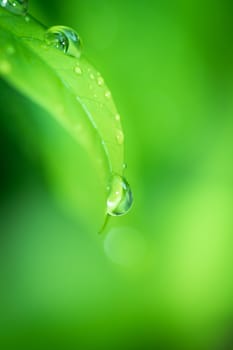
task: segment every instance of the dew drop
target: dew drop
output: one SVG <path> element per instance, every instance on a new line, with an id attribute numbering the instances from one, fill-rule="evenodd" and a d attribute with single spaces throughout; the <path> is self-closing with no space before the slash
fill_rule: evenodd
<path id="1" fill-rule="evenodd" d="M 28 10 L 28 0 L 0 0 L 0 6 L 4 8 L 10 12 L 15 14 L 18 15 L 26 15 L 26 14 Z"/>
<path id="2" fill-rule="evenodd" d="M 121 130 L 117 130 L 116 135 L 116 139 L 119 145 L 120 143 L 120 145 L 123 144 L 124 140 L 124 135 L 122 131 Z"/>
<path id="3" fill-rule="evenodd" d="M 111 97 L 111 93 L 108 89 L 108 91 L 106 91 L 105 96 L 106 98 L 110 98 Z"/>
<path id="4" fill-rule="evenodd" d="M 67 54 L 75 57 L 80 58 L 81 54 L 82 47 L 82 43 L 80 38 L 78 34 L 72 29 L 68 27 L 64 26 L 53 26 L 48 29 L 45 35 L 45 40 L 47 45 L 50 46 L 54 47 Z"/>
<path id="5" fill-rule="evenodd" d="M 79 75 L 83 74 L 82 73 L 82 69 L 78 66 L 77 65 L 74 69 L 75 73 Z"/>
<path id="6" fill-rule="evenodd" d="M 120 121 L 120 115 L 118 114 L 117 113 L 115 117 L 116 121 Z"/>
<path id="7" fill-rule="evenodd" d="M 107 213 L 112 216 L 118 216 L 126 214 L 132 206 L 133 200 L 132 192 L 128 183 L 125 178 L 124 178 L 119 175 L 116 174 L 112 176 L 110 183 L 110 187 L 108 196 L 107 201 Z"/>
<path id="8" fill-rule="evenodd" d="M 104 80 L 100 75 L 97 80 L 98 85 L 101 86 L 104 84 Z"/>
<path id="9" fill-rule="evenodd" d="M 90 73 L 90 77 L 93 81 L 95 78 L 95 77 L 93 73 Z"/>
<path id="10" fill-rule="evenodd" d="M 69 45 L 69 41 L 66 35 L 61 31 L 54 29 L 55 28 L 60 28 L 58 27 L 52 27 L 46 32 L 45 37 L 46 44 L 49 46 L 52 46 L 64 52 L 65 53 L 67 52 Z"/>

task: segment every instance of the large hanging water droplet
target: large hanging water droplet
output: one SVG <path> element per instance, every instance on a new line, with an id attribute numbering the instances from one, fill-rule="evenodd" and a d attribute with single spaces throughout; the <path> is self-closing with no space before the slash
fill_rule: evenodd
<path id="1" fill-rule="evenodd" d="M 71 28 L 64 26 L 53 26 L 48 29 L 45 35 L 45 40 L 47 45 L 52 46 L 62 51 L 67 54 L 75 57 L 80 58 L 81 54 L 82 46 L 82 42 L 80 36 Z"/>
<path id="2" fill-rule="evenodd" d="M 133 202 L 133 198 L 131 189 L 128 183 L 125 178 L 124 178 L 119 175 L 116 174 L 112 176 L 110 183 L 109 190 L 109 194 L 107 200 L 107 213 L 112 216 L 118 216 L 123 215 L 127 213 L 131 207 Z"/>
<path id="3" fill-rule="evenodd" d="M 0 5 L 7 10 L 17 15 L 26 15 L 26 14 L 28 10 L 28 0 L 0 0 Z"/>

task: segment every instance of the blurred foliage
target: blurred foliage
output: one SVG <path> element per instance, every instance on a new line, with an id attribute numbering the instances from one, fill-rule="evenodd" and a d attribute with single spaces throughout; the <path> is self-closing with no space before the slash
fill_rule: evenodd
<path id="1" fill-rule="evenodd" d="M 45 113 L 1 82 L 1 116 L 0 120 L 1 170 L 0 230 L 1 234 L 1 340 L 4 349 L 11 345 L 16 349 L 25 348 L 27 342 L 31 348 L 50 349 L 58 343 L 65 348 L 91 349 L 157 349 L 232 349 L 232 257 L 233 131 L 233 86 L 232 3 L 226 0 L 222 1 L 190 2 L 179 0 L 133 2 L 121 0 L 59 3 L 53 0 L 48 3 L 30 0 L 30 12 L 49 25 L 64 24 L 75 28 L 84 40 L 85 53 L 106 78 L 121 115 L 125 133 L 127 169 L 126 173 L 134 193 L 135 201 L 132 211 L 125 217 L 112 219 L 104 236 L 97 236 L 96 231 L 100 218 L 99 198 L 100 194 L 94 172 L 83 151 L 77 154 L 69 136 L 52 121 L 48 122 Z M 84 171 L 81 187 L 76 181 L 76 173 Z M 99 200 L 90 202 L 90 192 Z M 84 168 L 79 169 L 79 159 L 85 164 Z"/>

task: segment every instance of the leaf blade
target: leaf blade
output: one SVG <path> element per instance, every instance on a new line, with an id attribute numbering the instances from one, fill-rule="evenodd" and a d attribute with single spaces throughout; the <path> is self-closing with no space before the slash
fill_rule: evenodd
<path id="1" fill-rule="evenodd" d="M 44 42 L 45 28 L 30 16 L 22 17 L 13 15 L 0 8 L 0 28 L 1 32 L 0 43 L 0 74 L 35 102 L 43 107 L 80 143 L 84 146 L 88 153 L 96 158 L 105 183 L 113 173 L 122 174 L 124 161 L 123 157 L 124 149 L 124 142 L 116 137 L 119 133 L 123 134 L 117 110 L 107 87 L 99 73 L 82 55 L 80 59 L 69 56 L 53 48 L 47 47 Z M 7 63 L 10 65 L 7 70 Z"/>

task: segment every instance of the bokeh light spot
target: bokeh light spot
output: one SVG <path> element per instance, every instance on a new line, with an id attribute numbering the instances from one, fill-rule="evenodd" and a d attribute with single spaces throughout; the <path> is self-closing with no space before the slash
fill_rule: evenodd
<path id="1" fill-rule="evenodd" d="M 106 238 L 104 243 L 104 247 L 106 254 L 112 262 L 120 265 L 127 266 L 134 266 L 139 264 L 142 262 L 145 255 L 146 243 L 145 239 L 142 234 L 138 231 L 132 228 L 128 227 L 121 227 L 117 228 L 114 228 L 109 231 Z"/>

